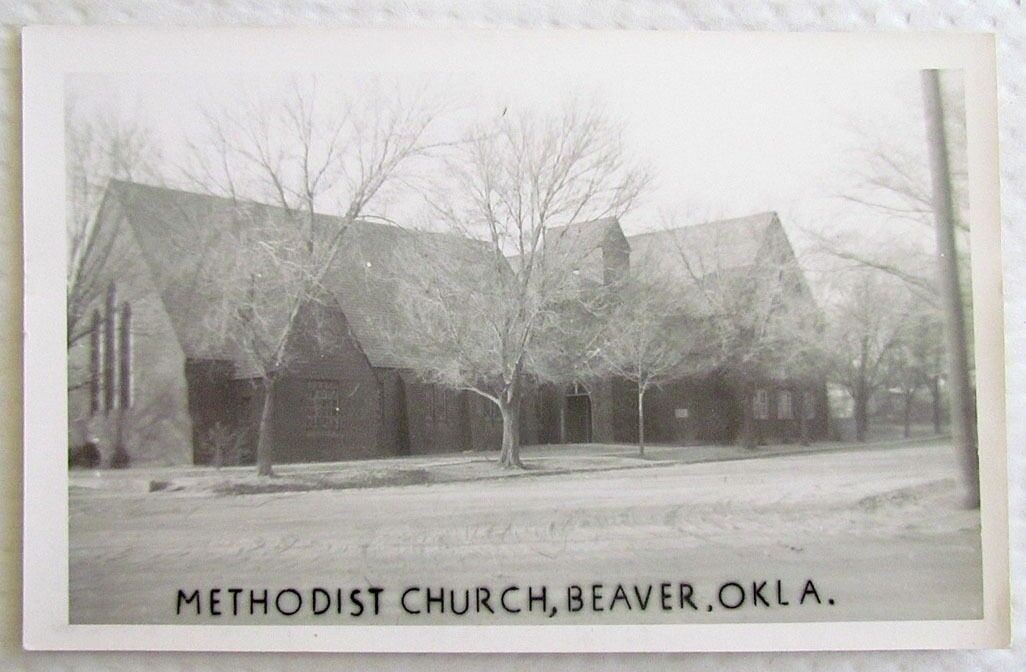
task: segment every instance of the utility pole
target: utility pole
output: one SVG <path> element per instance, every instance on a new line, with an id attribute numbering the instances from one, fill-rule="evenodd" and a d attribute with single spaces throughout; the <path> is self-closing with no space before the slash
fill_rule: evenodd
<path id="1" fill-rule="evenodd" d="M 978 453 L 975 426 L 975 411 L 969 376 L 966 329 L 956 254 L 955 225 L 943 104 L 938 70 L 923 70 L 922 76 L 929 156 L 932 182 L 932 206 L 934 214 L 938 261 L 938 284 L 945 317 L 945 335 L 948 369 L 948 390 L 951 413 L 952 439 L 961 471 L 960 496 L 965 508 L 980 508 Z"/>

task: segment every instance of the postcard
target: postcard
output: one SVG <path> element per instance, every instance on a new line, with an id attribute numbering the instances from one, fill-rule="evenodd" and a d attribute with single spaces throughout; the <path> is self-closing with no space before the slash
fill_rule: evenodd
<path id="1" fill-rule="evenodd" d="M 683 651 L 1003 647 L 1009 643 L 1007 487 L 994 42 L 990 35 L 701 34 L 583 31 L 81 28 L 35 27 L 23 35 L 25 320 L 24 646 L 33 649 L 304 651 Z"/>

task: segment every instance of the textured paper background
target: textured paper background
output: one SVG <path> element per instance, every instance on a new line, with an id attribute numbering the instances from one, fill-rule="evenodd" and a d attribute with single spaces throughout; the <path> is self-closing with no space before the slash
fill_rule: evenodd
<path id="1" fill-rule="evenodd" d="M 417 3 L 387 0 L 360 3 L 256 0 L 196 3 L 191 0 L 27 0 L 23 2 L 0 2 L 3 124 L 0 129 L 0 312 L 0 524 L 3 553 L 0 560 L 0 670 L 149 670 L 394 669 L 519 669 L 525 665 L 582 669 L 662 668 L 771 669 L 889 670 L 894 669 L 998 670 L 1026 668 L 1026 622 L 1016 618 L 1014 628 L 1018 645 L 1010 651 L 902 653 L 649 656 L 642 661 L 626 656 L 532 657 L 530 661 L 511 656 L 404 656 L 144 654 L 27 654 L 20 652 L 20 515 L 21 511 L 20 376 L 20 330 L 21 325 L 18 35 L 20 25 L 44 23 L 76 24 L 271 25 L 462 25 L 516 27 L 569 27 L 716 30 L 952 30 L 997 32 L 999 36 L 999 56 L 1007 348 L 1012 518 L 1013 609 L 1018 610 L 1026 581 L 1022 535 L 1026 522 L 1022 478 L 1026 424 L 1017 412 L 1026 398 L 1026 270 L 1019 262 L 1026 245 L 1022 222 L 1026 215 L 1026 103 L 1023 88 L 1026 67 L 1026 13 L 1015 1 L 973 3 L 965 0 L 895 1 L 697 2 L 478 2 L 451 0 Z"/>

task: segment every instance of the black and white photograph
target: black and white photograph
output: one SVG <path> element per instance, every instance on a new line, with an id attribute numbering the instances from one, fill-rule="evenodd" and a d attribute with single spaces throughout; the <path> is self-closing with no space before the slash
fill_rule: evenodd
<path id="1" fill-rule="evenodd" d="M 188 67 L 188 44 L 132 62 L 99 48 L 96 67 L 63 66 L 46 136 L 49 212 L 64 218 L 24 234 L 52 253 L 46 315 L 48 390 L 67 410 L 47 416 L 58 445 L 34 446 L 59 481 L 26 480 L 26 503 L 44 489 L 57 502 L 45 529 L 66 539 L 66 569 L 52 574 L 70 626 L 236 626 L 258 638 L 287 625 L 359 631 L 387 625 L 396 639 L 420 626 L 467 626 L 463 638 L 489 626 L 601 626 L 944 623 L 1007 633 L 1007 576 L 989 578 L 984 555 L 1007 553 L 1007 529 L 983 533 L 988 497 L 1004 500 L 1001 472 L 1004 456 L 997 207 L 986 200 L 995 168 L 972 158 L 992 140 L 979 130 L 978 72 L 945 57 L 803 58 L 800 44 L 744 45 L 579 33 L 414 34 L 339 33 L 337 54 L 308 59 L 301 33 L 288 36 L 279 68 L 264 69 L 274 32 L 239 37 L 222 66 Z M 580 630 L 573 648 L 603 649 L 600 635 Z M 216 32 L 194 37 L 202 53 L 219 40 Z M 116 646 L 100 627 L 91 646 Z"/>

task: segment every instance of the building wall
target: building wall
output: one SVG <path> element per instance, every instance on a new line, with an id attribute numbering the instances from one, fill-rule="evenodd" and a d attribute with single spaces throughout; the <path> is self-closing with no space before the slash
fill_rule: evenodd
<path id="1" fill-rule="evenodd" d="M 644 404 L 646 441 L 682 445 L 700 445 L 734 443 L 741 425 L 741 414 L 731 390 L 713 380 L 700 379 L 678 381 L 651 388 L 646 392 Z M 825 383 L 806 386 L 789 384 L 768 384 L 764 387 L 770 394 L 769 418 L 755 421 L 757 437 L 763 443 L 798 442 L 801 436 L 799 395 L 806 390 L 813 393 L 816 405 L 815 417 L 806 421 L 806 437 L 810 440 L 828 439 L 828 410 Z M 627 380 L 614 380 L 607 383 L 611 402 L 611 439 L 597 433 L 592 438 L 597 442 L 635 443 L 638 438 L 637 387 Z M 776 395 L 783 389 L 791 390 L 793 396 L 792 419 L 781 419 Z M 598 393 L 592 392 L 592 407 L 602 414 L 604 386 L 591 385 Z M 595 426 L 600 428 L 602 420 L 596 416 Z M 553 397 L 549 403 L 557 404 Z"/>
<path id="2" fill-rule="evenodd" d="M 378 436 L 383 417 L 381 383 L 351 332 L 345 317 L 340 310 L 312 305 L 300 313 L 298 324 L 288 348 L 288 373 L 276 381 L 273 428 L 276 462 L 332 461 L 373 457 L 394 454 L 394 448 L 382 446 Z M 328 430 L 312 425 L 313 395 L 318 388 L 338 392 L 337 429 Z M 254 421 L 260 421 L 258 412 Z"/>
<path id="3" fill-rule="evenodd" d="M 561 401 L 561 392 L 557 386 L 549 384 L 538 386 L 535 392 L 536 400 L 534 405 L 535 421 L 537 426 L 536 439 L 538 444 L 557 444 L 561 442 L 559 425 L 560 425 L 559 409 Z"/>
<path id="4" fill-rule="evenodd" d="M 233 366 L 231 362 L 222 360 L 185 360 L 184 371 L 188 392 L 188 408 L 192 423 L 192 463 L 200 465 L 219 463 L 225 465 L 252 463 L 255 446 L 245 445 L 250 450 L 242 450 L 244 443 L 248 444 L 246 433 L 252 434 L 248 425 L 249 413 L 229 412 L 232 402 L 238 398 L 232 379 Z"/>
<path id="5" fill-rule="evenodd" d="M 476 451 L 484 451 L 497 450 L 501 449 L 502 429 L 502 420 L 497 406 L 491 401 L 473 393 L 469 393 L 467 400 L 467 407 L 470 426 L 471 442 L 470 448 Z"/>
<path id="6" fill-rule="evenodd" d="M 711 381 L 687 381 L 674 382 L 651 388 L 646 392 L 644 401 L 646 441 L 672 443 L 682 445 L 727 443 L 733 441 L 740 420 L 733 400 L 727 391 Z M 621 409 L 617 417 L 622 424 L 616 434 L 628 442 L 638 441 L 638 427 L 636 386 L 625 380 L 616 385 L 618 402 Z"/>
<path id="7" fill-rule="evenodd" d="M 410 454 L 420 454 L 458 452 L 469 449 L 466 436 L 462 429 L 461 422 L 465 413 L 463 406 L 465 393 L 417 380 L 411 373 L 403 376 L 405 384 L 406 410 L 410 434 Z"/>
<path id="8" fill-rule="evenodd" d="M 110 220 L 105 220 L 106 232 L 114 238 L 112 250 L 96 284 L 103 286 L 115 282 L 118 309 L 127 301 L 131 306 L 131 355 L 132 403 L 127 409 L 102 409 L 96 414 L 90 413 L 90 386 L 85 385 L 69 392 L 69 445 L 74 446 L 92 438 L 98 442 L 105 466 L 109 463 L 120 425 L 122 441 L 134 465 L 162 465 L 189 464 L 192 459 L 192 429 L 185 378 L 185 357 L 141 253 L 126 222 L 110 212 Z M 81 384 L 89 378 L 90 338 L 83 338 L 69 352 L 69 384 Z M 106 309 L 104 297 L 98 297 L 93 307 L 102 312 Z"/>
<path id="9" fill-rule="evenodd" d="M 501 446 L 502 434 L 502 420 L 497 405 L 474 392 L 449 390 L 417 380 L 413 373 L 404 373 L 408 417 L 410 430 L 410 453 L 418 454 L 460 452 L 469 450 L 480 451 L 498 450 Z M 522 398 L 520 417 L 520 436 L 522 445 L 530 445 L 538 442 L 537 400 L 535 390 L 527 389 Z"/>
<path id="10" fill-rule="evenodd" d="M 382 424 L 382 401 L 381 384 L 348 327 L 340 310 L 311 305 L 300 313 L 295 331 L 287 347 L 286 369 L 274 382 L 274 405 L 270 429 L 275 463 L 333 461 L 392 455 L 382 449 L 379 430 Z M 222 451 L 222 464 L 251 464 L 255 463 L 260 421 L 264 400 L 263 382 L 259 379 L 237 379 L 233 377 L 234 366 L 228 361 L 190 360 L 185 363 L 185 379 L 188 384 L 189 408 L 194 428 L 191 436 L 195 464 L 215 464 L 215 437 L 223 438 L 223 429 L 230 431 L 232 451 Z M 317 390 L 326 390 L 332 398 L 334 412 L 329 413 L 330 429 L 314 422 L 314 395 Z"/>
<path id="11" fill-rule="evenodd" d="M 379 381 L 380 391 L 381 421 L 378 430 L 378 452 L 383 455 L 394 455 L 401 456 L 410 454 L 410 439 L 408 422 L 405 407 L 405 384 L 397 369 L 376 369 L 375 372 Z"/>
<path id="12" fill-rule="evenodd" d="M 829 421 L 826 385 L 822 383 L 807 385 L 790 382 L 783 383 L 768 383 L 758 388 L 766 390 L 769 396 L 768 418 L 755 420 L 755 426 L 758 443 L 795 443 L 802 439 L 802 423 L 804 423 L 805 438 L 811 442 L 828 438 Z M 792 399 L 792 409 L 791 418 L 782 417 L 779 400 L 783 391 L 790 391 Z M 815 407 L 814 418 L 804 418 L 803 395 L 807 392 L 811 393 Z"/>
<path id="13" fill-rule="evenodd" d="M 614 427 L 615 401 L 613 395 L 613 385 L 611 379 L 589 383 L 588 389 L 591 405 L 591 441 L 597 443 L 611 443 L 614 439 Z"/>

